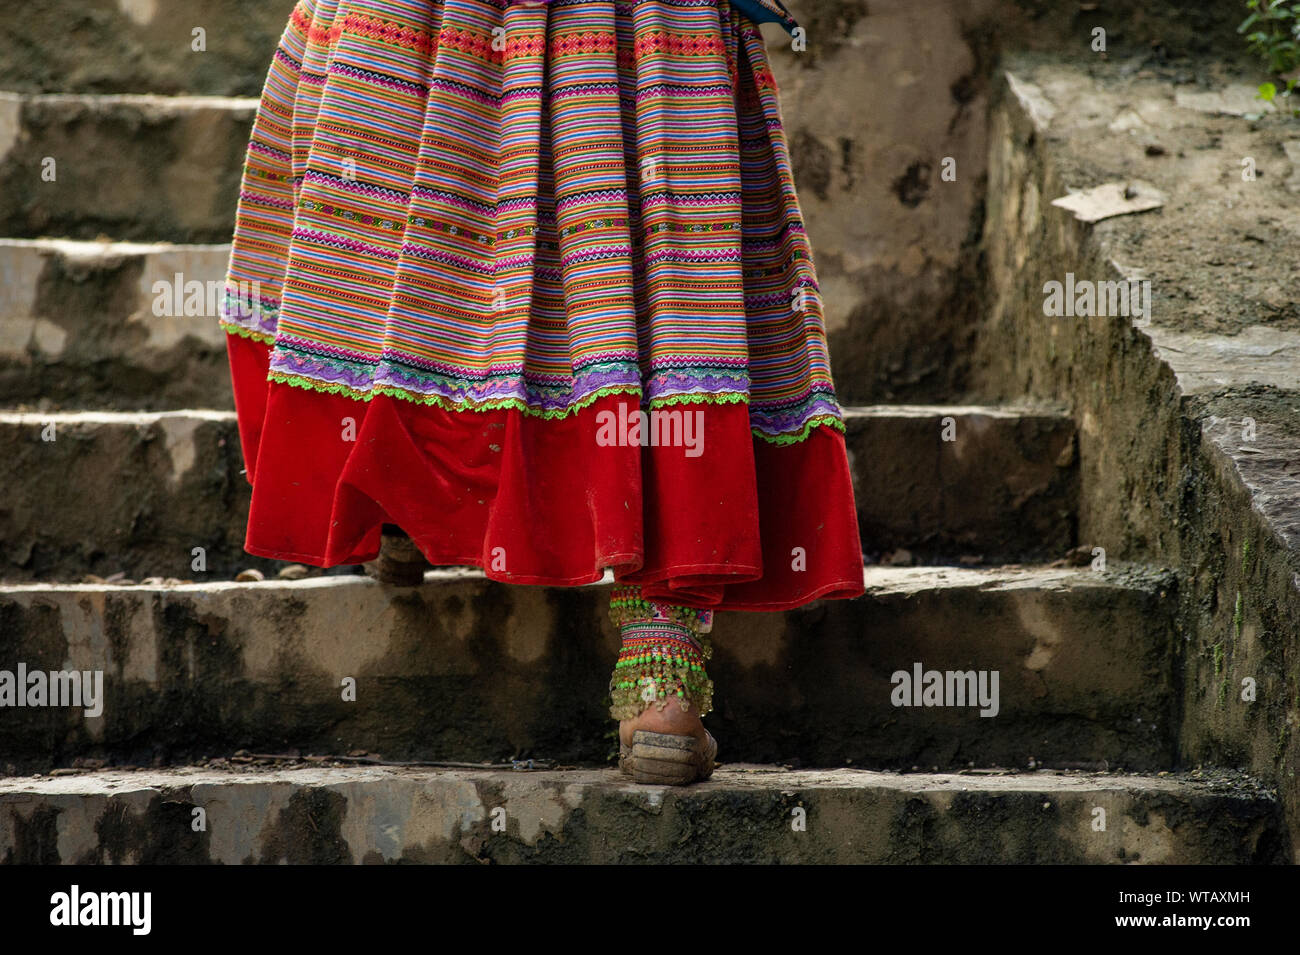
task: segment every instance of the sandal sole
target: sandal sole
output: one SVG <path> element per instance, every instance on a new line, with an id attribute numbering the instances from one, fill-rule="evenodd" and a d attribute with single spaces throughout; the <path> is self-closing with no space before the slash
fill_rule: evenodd
<path id="1" fill-rule="evenodd" d="M 704 753 L 699 752 L 697 738 L 656 733 L 642 730 L 635 732 L 630 753 L 626 760 L 628 770 L 635 782 L 659 785 L 686 785 L 708 779 L 713 773 L 716 754 L 716 743 L 710 735 Z M 625 760 L 620 758 L 620 769 Z"/>

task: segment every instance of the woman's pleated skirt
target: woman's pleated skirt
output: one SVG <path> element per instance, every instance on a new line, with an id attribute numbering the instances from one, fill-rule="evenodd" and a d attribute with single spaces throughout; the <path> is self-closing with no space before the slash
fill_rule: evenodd
<path id="1" fill-rule="evenodd" d="M 253 491 L 246 549 L 253 554 L 329 567 L 375 557 L 383 523 L 399 524 L 434 565 L 480 566 L 491 579 L 525 584 L 575 585 L 599 581 L 606 567 L 653 598 L 718 609 L 788 609 L 815 599 L 862 594 L 863 568 L 840 410 L 832 383 L 820 298 L 764 41 L 753 19 L 781 20 L 776 0 L 300 0 L 273 61 L 249 145 L 223 311 L 244 455 Z"/>

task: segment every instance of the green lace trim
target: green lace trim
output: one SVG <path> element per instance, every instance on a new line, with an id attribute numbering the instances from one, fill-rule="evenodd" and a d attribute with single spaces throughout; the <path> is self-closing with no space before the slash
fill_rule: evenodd
<path id="1" fill-rule="evenodd" d="M 538 410 L 515 398 L 499 399 L 477 404 L 454 403 L 441 396 L 417 396 L 390 386 L 381 386 L 370 392 L 359 392 L 343 384 L 328 384 L 300 376 L 271 372 L 268 380 L 322 393 L 345 395 L 357 401 L 367 402 L 381 394 L 454 412 L 483 412 L 506 409 L 519 411 L 527 415 L 552 420 L 562 419 L 591 405 L 601 398 L 615 394 L 641 394 L 640 387 L 626 385 L 611 386 L 600 389 L 566 409 Z M 844 422 L 832 415 L 821 415 L 809 420 L 799 431 L 776 436 L 751 427 L 751 434 L 769 443 L 784 446 L 803 442 L 809 438 L 815 428 L 828 427 L 846 434 Z M 675 395 L 653 401 L 650 409 L 688 403 L 701 402 L 711 404 L 741 403 L 747 400 L 746 395 L 730 393 L 721 395 L 695 394 Z M 251 334 L 245 337 L 257 338 Z"/>
<path id="2" fill-rule="evenodd" d="M 494 399 L 474 404 L 453 402 L 439 395 L 414 395 L 404 390 L 390 386 L 379 386 L 369 392 L 359 392 L 343 384 L 329 384 L 298 376 L 271 371 L 267 380 L 324 393 L 345 395 L 358 401 L 367 402 L 379 394 L 454 412 L 484 412 L 506 409 L 518 410 L 527 415 L 551 420 L 562 419 L 594 403 L 600 398 L 615 394 L 640 394 L 640 388 L 632 385 L 616 385 L 600 389 L 565 409 L 536 409 L 515 398 Z"/>
<path id="3" fill-rule="evenodd" d="M 220 321 L 220 327 L 228 334 L 234 334 L 241 337 L 261 342 L 270 345 L 274 345 L 274 335 L 252 330 L 236 324 Z"/>
<path id="4" fill-rule="evenodd" d="M 745 393 L 733 393 L 709 394 L 699 394 L 685 393 L 672 395 L 653 400 L 650 405 L 652 409 L 702 401 L 713 404 L 747 403 L 748 397 Z"/>
<path id="5" fill-rule="evenodd" d="M 516 398 L 493 399 L 478 403 L 456 403 L 438 395 L 415 395 L 402 389 L 391 386 L 377 386 L 376 393 L 407 400 L 419 404 L 435 406 L 447 411 L 485 411 L 505 409 L 518 410 L 527 415 L 550 420 L 563 419 L 593 404 L 601 398 L 616 394 L 641 395 L 641 387 L 633 385 L 611 385 L 597 390 L 564 409 L 537 409 Z"/>
<path id="6" fill-rule="evenodd" d="M 773 444 L 780 445 L 789 445 L 803 442 L 808 439 L 815 428 L 828 427 L 846 435 L 846 427 L 843 420 L 833 415 L 826 414 L 815 417 L 806 422 L 800 431 L 779 435 L 772 435 L 754 430 L 755 435 Z"/>

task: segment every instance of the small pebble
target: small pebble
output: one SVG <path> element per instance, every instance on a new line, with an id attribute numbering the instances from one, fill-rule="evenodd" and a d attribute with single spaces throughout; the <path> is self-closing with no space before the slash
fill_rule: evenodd
<path id="1" fill-rule="evenodd" d="M 263 581 L 265 578 L 263 573 L 259 570 L 255 568 L 249 568 L 238 573 L 234 579 L 238 582 L 244 582 Z"/>
<path id="2" fill-rule="evenodd" d="M 304 565 L 300 564 L 291 564 L 280 569 L 278 573 L 278 578 L 286 580 L 297 580 L 306 578 L 310 573 L 310 569 Z"/>

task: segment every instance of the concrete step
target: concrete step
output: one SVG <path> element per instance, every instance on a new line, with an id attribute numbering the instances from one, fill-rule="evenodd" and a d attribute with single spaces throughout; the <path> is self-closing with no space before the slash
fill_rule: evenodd
<path id="1" fill-rule="evenodd" d="M 876 554 L 906 548 L 924 563 L 967 554 L 991 562 L 1058 558 L 1075 545 L 1078 490 L 1075 423 L 1062 408 L 1033 407 L 885 405 L 845 409 L 845 423 L 862 539 L 867 550 Z"/>
<path id="2" fill-rule="evenodd" d="M 146 0 L 41 0 L 0 25 L 0 88 L 32 92 L 185 92 L 224 95 L 257 95 L 277 43 L 295 0 L 188 0 L 183 4 Z"/>
<path id="3" fill-rule="evenodd" d="M 65 766 L 80 757 L 148 764 L 235 752 L 379 753 L 387 758 L 488 761 L 520 756 L 602 764 L 614 747 L 606 693 L 618 638 L 607 618 L 607 586 L 560 589 L 514 587 L 488 581 L 475 571 L 430 571 L 420 588 L 390 588 L 364 577 L 165 586 L 25 585 L 0 587 L 1 669 L 102 671 L 99 715 L 80 706 L 12 708 L 0 722 L 0 769 L 10 772 Z M 904 768 L 1053 765 L 1149 770 L 1173 766 L 1174 579 L 1151 570 L 896 568 L 867 569 L 868 594 L 859 600 L 819 602 L 785 614 L 719 614 L 710 673 L 716 683 L 715 712 L 707 718 L 726 760 Z M 924 705 L 925 698 L 900 695 L 898 673 L 911 675 L 918 665 L 925 671 L 984 671 L 987 692 L 997 671 L 996 706 Z M 344 680 L 355 680 L 355 700 L 344 700 Z"/>
<path id="4" fill-rule="evenodd" d="M 0 471 L 11 484 L 0 509 L 0 573 L 12 578 L 81 579 L 85 574 L 190 577 L 199 547 L 209 574 L 232 577 L 240 565 L 272 570 L 277 564 L 241 556 L 250 494 L 243 467 L 234 412 L 192 411 L 176 413 L 75 412 L 71 413 L 0 412 L 0 448 L 5 449 Z"/>
<path id="5" fill-rule="evenodd" d="M 789 771 L 770 766 L 736 765 L 720 768 L 711 781 L 682 789 L 635 785 L 614 770 L 528 771 L 313 768 L 235 772 L 194 768 L 0 780 L 0 862 L 32 864 L 222 864 L 495 863 L 695 863 L 1050 864 L 1054 863 L 1253 864 L 1287 862 L 1276 795 L 1245 777 L 1228 773 L 1160 777 L 1104 774 L 898 775 L 855 770 Z"/>
<path id="6" fill-rule="evenodd" d="M 0 578 L 9 579 L 79 580 L 86 574 L 190 578 L 194 547 L 204 547 L 207 572 L 228 578 L 247 565 L 273 571 L 275 562 L 253 560 L 243 553 L 249 489 L 245 480 L 234 411 L 137 412 L 22 412 L 0 412 L 0 448 L 6 449 L 0 473 L 11 491 L 0 509 Z M 850 410 L 846 421 L 864 544 L 872 554 L 912 547 L 917 561 L 971 555 L 989 562 L 1062 555 L 1072 545 L 1074 497 L 1073 422 L 1060 413 L 959 407 Z M 197 345 L 196 365 L 225 361 L 224 356 Z M 172 336 L 169 354 L 182 357 L 191 346 L 189 339 Z M 952 420 L 955 441 L 944 441 L 942 421 Z"/>
<path id="7" fill-rule="evenodd" d="M 0 235 L 15 237 L 52 236 L 92 240 L 105 234 L 119 240 L 198 242 L 227 242 L 231 236 L 244 156 L 256 106 L 256 100 L 209 97 L 136 95 L 0 94 Z"/>
<path id="8" fill-rule="evenodd" d="M 223 334 L 216 321 L 229 253 L 229 245 L 184 245 L 0 239 L 0 404 L 28 403 L 79 410 L 124 408 L 158 410 L 192 407 L 233 409 L 233 402 Z"/>

